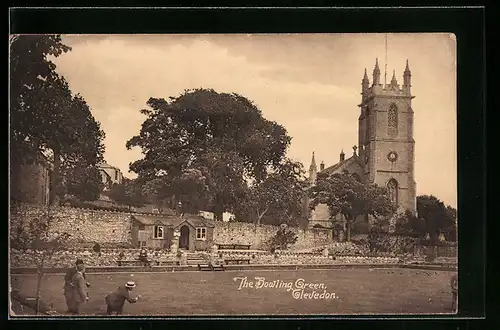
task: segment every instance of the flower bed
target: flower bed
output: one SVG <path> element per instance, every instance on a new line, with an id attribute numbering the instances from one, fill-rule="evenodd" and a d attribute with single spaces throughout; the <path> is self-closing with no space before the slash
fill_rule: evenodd
<path id="1" fill-rule="evenodd" d="M 202 252 L 196 253 L 201 256 L 204 255 L 207 259 L 214 260 L 220 259 L 221 255 L 223 260 L 232 259 L 250 259 L 250 264 L 258 264 L 262 265 L 271 264 L 285 265 L 318 264 L 367 264 L 371 263 L 378 264 L 391 264 L 400 262 L 399 258 L 392 256 L 383 256 L 337 255 L 335 259 L 332 255 L 328 257 L 318 253 L 311 252 L 303 253 L 297 253 L 289 251 L 285 251 L 274 254 L 268 252 L 242 251 L 232 252 L 220 251 L 213 254 Z M 97 253 L 87 250 L 77 249 L 58 252 L 53 257 L 45 266 L 49 268 L 62 268 L 72 266 L 78 258 L 83 259 L 87 267 L 112 266 L 116 266 L 121 254 L 123 260 L 134 260 L 138 259 L 140 249 L 102 249 L 100 257 Z M 10 265 L 15 268 L 26 267 L 37 267 L 33 261 L 37 253 L 33 251 L 19 252 L 21 251 L 11 250 L 10 259 Z M 153 261 L 159 259 L 176 259 L 177 256 L 166 251 L 156 251 L 148 253 L 148 259 Z"/>
<path id="2" fill-rule="evenodd" d="M 362 246 L 355 244 L 351 242 L 333 242 L 328 248 L 329 254 L 338 256 L 341 255 L 363 255 L 368 253 L 368 249 Z M 323 253 L 324 247 L 322 248 L 312 249 L 313 253 Z"/>
<path id="3" fill-rule="evenodd" d="M 86 266 L 92 267 L 99 266 L 116 266 L 121 254 L 123 254 L 121 259 L 126 260 L 133 260 L 138 259 L 140 249 L 116 249 L 102 250 L 100 255 L 90 250 L 79 249 L 56 252 L 45 266 L 51 268 L 68 267 L 74 264 L 78 258 L 84 260 Z M 33 260 L 38 252 L 27 250 L 29 251 L 22 252 L 14 250 L 11 250 L 10 257 L 10 267 L 37 267 Z M 175 257 L 173 254 L 162 251 L 156 251 L 158 252 L 148 253 L 148 259 L 153 260 L 166 257 Z"/>
<path id="4" fill-rule="evenodd" d="M 250 258 L 250 264 L 280 264 L 284 265 L 289 264 L 350 264 L 362 263 L 360 264 L 374 263 L 379 264 L 390 263 L 390 264 L 399 262 L 399 258 L 388 256 L 377 256 L 373 257 L 365 256 L 342 256 L 334 258 L 332 257 L 327 257 L 317 253 L 296 253 L 287 251 L 275 254 L 268 253 L 264 254 L 254 254 L 242 252 L 234 253 L 222 253 L 222 259 L 241 259 Z"/>

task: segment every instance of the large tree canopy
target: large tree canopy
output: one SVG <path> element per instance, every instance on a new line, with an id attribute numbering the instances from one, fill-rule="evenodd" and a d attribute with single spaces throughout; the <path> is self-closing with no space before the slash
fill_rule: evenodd
<path id="1" fill-rule="evenodd" d="M 391 202 L 386 189 L 373 184 L 368 185 L 358 181 L 356 177 L 350 174 L 334 174 L 330 176 L 320 173 L 318 176 L 316 185 L 310 188 L 309 194 L 311 199 L 310 208 L 314 209 L 319 204 L 324 204 L 328 206 L 332 221 L 339 214 L 343 215 L 347 223 L 347 232 L 346 239 L 350 241 L 350 234 L 352 222 L 358 216 L 367 214 L 377 218 L 390 216 L 398 208 Z"/>
<path id="2" fill-rule="evenodd" d="M 233 208 L 246 185 L 246 179 L 264 180 L 269 168 L 278 166 L 283 158 L 291 140 L 284 127 L 263 118 L 261 111 L 249 100 L 237 94 L 218 93 L 210 89 L 187 90 L 179 97 L 172 97 L 168 100 L 152 98 L 146 104 L 151 108 L 140 111 L 148 117 L 142 125 L 140 134 L 131 138 L 127 143 L 127 148 L 140 147 L 145 157 L 131 164 L 130 169 L 149 180 L 157 180 L 162 177 L 164 189 L 185 174 L 187 169 L 195 169 L 201 172 L 209 197 L 207 201 L 210 209 L 215 213 L 216 219 L 221 219 L 222 213 Z M 170 191 L 173 195 L 182 195 L 176 188 Z"/>
<path id="3" fill-rule="evenodd" d="M 60 36 L 56 35 L 25 35 L 11 37 L 10 46 L 10 94 L 11 98 L 10 113 L 11 160 L 13 164 L 31 163 L 36 160 L 40 152 L 51 151 L 54 165 L 52 192 L 52 202 L 57 200 L 56 196 L 62 193 L 61 167 L 66 171 L 74 168 L 94 165 L 102 159 L 104 132 L 100 129 L 100 125 L 93 117 L 89 107 L 81 95 L 73 95 L 66 80 L 55 71 L 56 65 L 48 58 L 52 56 L 57 57 L 71 49 L 62 43 Z"/>
<path id="4" fill-rule="evenodd" d="M 117 203 L 125 205 L 129 207 L 138 207 L 142 206 L 147 202 L 142 192 L 142 187 L 138 179 L 133 179 L 123 178 L 122 183 L 120 184 L 114 184 L 111 188 L 108 195 L 111 199 Z"/>
<path id="5" fill-rule="evenodd" d="M 430 233 L 431 239 L 436 239 L 442 232 L 448 240 L 455 241 L 456 239 L 457 213 L 456 209 L 452 208 L 451 206 L 447 206 L 440 200 L 436 197 L 431 195 L 422 195 L 417 197 L 417 210 L 418 216 L 424 220 L 426 233 Z"/>
<path id="6" fill-rule="evenodd" d="M 61 129 L 57 127 L 59 120 L 60 109 L 69 105 L 71 98 L 71 94 L 66 81 L 55 72 L 56 65 L 46 57 L 50 55 L 58 57 L 71 49 L 62 43 L 60 36 L 49 35 L 43 36 L 33 36 L 12 36 L 10 42 L 10 120 L 12 157 L 25 159 L 22 160 L 34 160 L 37 152 L 40 148 L 47 144 L 46 134 L 55 135 L 61 133 Z"/>
<path id="7" fill-rule="evenodd" d="M 286 224 L 291 226 L 295 226 L 299 225 L 299 221 L 307 216 L 303 202 L 306 195 L 306 187 L 307 183 L 302 164 L 285 158 L 282 163 L 262 181 L 253 183 L 247 190 L 243 199 L 236 209 L 239 219 L 244 221 L 253 222 L 257 225 L 262 224 L 260 223 L 273 225 Z"/>
<path id="8" fill-rule="evenodd" d="M 65 179 L 64 182 L 62 193 L 71 195 L 83 201 L 94 201 L 99 198 L 104 186 L 101 180 L 101 176 L 98 168 L 94 166 L 87 166 L 77 165 L 70 168 L 65 168 L 63 172 L 62 172 Z"/>

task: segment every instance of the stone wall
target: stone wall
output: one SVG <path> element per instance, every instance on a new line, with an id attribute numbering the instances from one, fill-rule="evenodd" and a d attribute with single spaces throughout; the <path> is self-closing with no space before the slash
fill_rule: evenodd
<path id="1" fill-rule="evenodd" d="M 213 262 L 225 262 L 222 260 L 239 259 L 246 258 L 250 259 L 250 264 L 260 265 L 275 264 L 283 265 L 320 264 L 357 264 L 372 263 L 381 264 L 398 263 L 400 258 L 394 257 L 339 256 L 334 258 L 317 253 L 304 253 L 284 252 L 279 254 L 259 253 L 250 251 L 246 252 L 241 251 L 235 252 L 228 251 L 226 252 L 220 252 L 216 255 L 207 255 L 205 256 Z M 85 249 L 75 249 L 55 253 L 49 261 L 45 263 L 44 267 L 49 268 L 61 268 L 72 267 L 78 258 L 84 260 L 86 267 L 117 267 L 120 253 L 123 253 L 122 260 L 137 260 L 140 251 L 137 249 L 106 249 L 102 250 L 100 255 Z M 34 261 L 37 256 L 37 251 L 24 251 L 10 250 L 10 264 L 11 268 L 27 268 L 36 267 Z M 182 259 L 171 253 L 163 251 L 149 251 L 148 258 L 154 266 L 156 260 L 176 260 L 182 263 Z"/>
<path id="2" fill-rule="evenodd" d="M 132 226 L 130 218 L 132 213 L 85 209 L 65 206 L 52 208 L 50 212 L 54 216 L 53 231 L 71 233 L 71 242 L 78 243 L 92 243 L 97 242 L 102 244 L 126 246 L 132 242 Z M 276 226 L 262 225 L 256 227 L 255 224 L 234 222 L 216 222 L 213 235 L 213 242 L 220 244 L 249 244 L 254 249 L 264 248 L 266 244 L 276 233 L 280 228 Z M 332 231 L 328 229 L 315 228 L 305 230 L 294 228 L 289 229 L 297 233 L 298 239 L 291 249 L 296 250 L 325 245 L 332 242 Z M 22 219 L 29 221 L 44 214 L 47 209 L 43 206 L 24 204 L 17 204 L 11 207 L 10 218 L 12 229 Z"/>
<path id="3" fill-rule="evenodd" d="M 264 225 L 256 226 L 254 224 L 235 222 L 217 222 L 214 231 L 214 243 L 221 244 L 248 244 L 254 249 L 263 248 L 269 240 L 276 234 L 279 229 L 277 226 Z M 305 249 L 328 244 L 332 242 L 332 231 L 328 229 L 311 229 L 305 230 L 294 228 L 288 228 L 297 234 L 298 238 L 297 242 L 289 248 L 296 250 L 299 249 Z"/>
<path id="4" fill-rule="evenodd" d="M 75 208 L 69 207 L 58 207 L 50 209 L 50 213 L 54 218 L 51 230 L 55 231 L 68 233 L 71 235 L 70 242 L 85 242 L 112 243 L 124 245 L 131 244 L 131 226 L 130 213 L 105 211 Z M 11 231 L 23 220 L 29 222 L 30 220 L 41 216 L 47 212 L 47 208 L 39 205 L 17 204 L 11 207 L 10 217 Z"/>
<path id="5" fill-rule="evenodd" d="M 77 259 L 83 259 L 87 267 L 106 266 L 117 266 L 120 258 L 120 254 L 122 254 L 121 260 L 138 260 L 140 249 L 105 249 L 101 250 L 101 254 L 97 254 L 90 249 L 72 249 L 63 251 L 56 252 L 45 265 L 45 267 L 54 268 L 61 268 L 70 267 L 74 265 Z M 18 251 L 11 248 L 10 255 L 10 265 L 12 268 L 25 267 L 36 267 L 35 259 L 37 256 L 37 251 Z M 170 259 L 174 260 L 177 256 L 165 251 L 148 251 L 148 259 L 152 261 L 159 260 Z"/>

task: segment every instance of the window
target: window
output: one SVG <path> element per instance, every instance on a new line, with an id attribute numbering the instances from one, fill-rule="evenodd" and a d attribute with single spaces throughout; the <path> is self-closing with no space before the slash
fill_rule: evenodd
<path id="1" fill-rule="evenodd" d="M 163 239 L 164 237 L 164 230 L 163 226 L 154 226 L 154 236 L 152 236 L 156 239 Z"/>
<path id="2" fill-rule="evenodd" d="M 115 181 L 118 181 L 118 174 L 119 174 L 117 170 L 115 170 Z"/>
<path id="3" fill-rule="evenodd" d="M 387 184 L 387 186 L 389 197 L 393 203 L 398 204 L 398 182 L 394 179 L 390 179 Z"/>
<path id="4" fill-rule="evenodd" d="M 196 228 L 196 239 L 201 240 L 205 240 L 206 238 L 206 228 Z"/>
<path id="5" fill-rule="evenodd" d="M 388 135 L 391 136 L 396 136 L 398 133 L 398 110 L 396 105 L 395 104 L 391 104 L 389 108 L 388 115 Z"/>

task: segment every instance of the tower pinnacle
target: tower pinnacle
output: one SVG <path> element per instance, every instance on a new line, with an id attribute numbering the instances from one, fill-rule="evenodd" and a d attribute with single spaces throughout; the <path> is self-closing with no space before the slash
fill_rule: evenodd
<path id="1" fill-rule="evenodd" d="M 407 58 L 406 63 L 405 72 L 410 72 L 409 63 Z"/>
<path id="2" fill-rule="evenodd" d="M 362 92 L 364 93 L 369 87 L 369 81 L 367 73 L 367 69 L 365 67 L 364 75 L 362 81 Z"/>
<path id="3" fill-rule="evenodd" d="M 398 85 L 395 73 L 395 69 L 393 72 L 393 75 L 391 81 L 391 86 L 396 87 Z"/>
<path id="4" fill-rule="evenodd" d="M 380 70 L 378 62 L 378 58 L 376 58 L 376 62 L 375 67 L 373 71 L 373 85 L 379 85 L 380 83 Z"/>
<path id="5" fill-rule="evenodd" d="M 403 81 L 403 85 L 409 92 L 409 88 L 411 87 L 411 72 L 409 67 L 408 58 L 406 61 L 406 65 L 403 76 L 404 80 Z"/>
<path id="6" fill-rule="evenodd" d="M 310 171 L 314 171 L 312 170 L 316 171 L 317 169 L 317 167 L 315 159 L 315 154 L 313 151 L 312 156 L 312 158 L 310 167 Z"/>
<path id="7" fill-rule="evenodd" d="M 313 184 L 316 182 L 317 172 L 317 167 L 315 159 L 315 154 L 313 151 L 312 155 L 311 166 L 310 164 L 309 171 L 309 181 L 312 185 Z"/>

